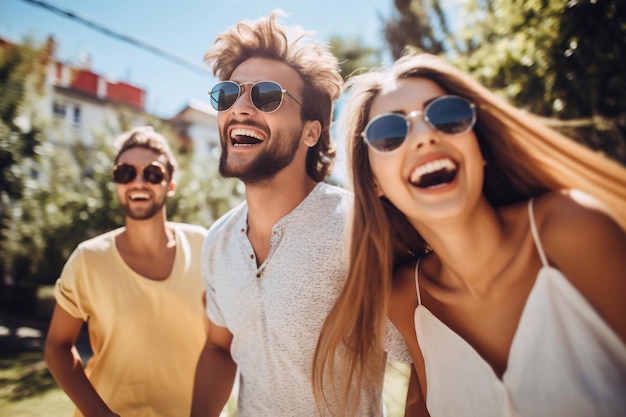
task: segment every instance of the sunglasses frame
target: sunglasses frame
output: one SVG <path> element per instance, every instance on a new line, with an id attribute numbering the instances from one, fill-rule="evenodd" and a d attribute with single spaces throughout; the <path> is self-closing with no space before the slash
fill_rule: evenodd
<path id="1" fill-rule="evenodd" d="M 215 84 L 209 92 L 211 105 L 216 111 L 220 112 L 227 111 L 232 108 L 242 95 L 243 86 L 248 85 L 252 85 L 248 90 L 250 101 L 256 109 L 264 113 L 274 113 L 280 108 L 284 101 L 283 96 L 285 94 L 289 96 L 293 100 L 302 108 L 302 103 L 298 100 L 278 83 L 274 81 L 266 80 L 251 82 L 238 83 L 230 80 L 226 80 Z M 274 110 L 268 111 L 263 110 L 257 106 L 252 97 L 252 89 L 257 85 L 263 83 L 269 83 L 277 86 L 281 93 L 281 98 L 279 103 Z M 213 94 L 218 86 L 224 85 L 225 84 L 232 84 L 238 86 L 238 92 L 237 96 L 231 105 L 221 110 L 215 107 L 218 101 L 213 99 Z"/>
<path id="2" fill-rule="evenodd" d="M 112 169 L 112 173 L 113 181 L 117 184 L 125 185 L 135 181 L 140 171 L 144 181 L 151 184 L 156 185 L 160 184 L 164 181 L 169 179 L 169 173 L 164 165 L 157 161 L 150 162 L 151 163 L 144 165 L 139 171 L 136 166 L 128 163 L 119 163 L 114 165 Z M 128 166 L 132 167 L 134 171 L 134 175 L 126 182 L 122 182 L 118 181 L 115 177 L 115 173 L 117 169 L 124 166 Z M 151 167 L 157 167 L 160 171 L 163 177 L 159 182 L 154 182 L 149 179 L 149 174 L 146 173 L 146 170 Z"/>
<path id="3" fill-rule="evenodd" d="M 416 110 L 411 112 L 406 115 L 399 113 L 393 113 L 391 112 L 378 115 L 369 121 L 360 135 L 370 149 L 377 153 L 387 155 L 395 152 L 401 148 L 406 142 L 411 129 L 411 119 L 413 119 L 420 115 L 422 115 L 425 122 L 430 128 L 436 132 L 447 135 L 454 135 L 466 133 L 474 127 L 477 117 L 475 104 L 469 100 L 463 97 L 455 95 L 443 95 L 445 96 L 440 96 L 427 103 L 423 110 Z M 429 109 L 433 104 L 445 99 L 449 99 L 450 98 L 459 99 L 466 102 L 469 106 L 472 112 L 472 117 L 471 122 L 465 130 L 453 133 L 449 133 L 441 130 L 432 123 L 429 118 L 427 113 Z M 407 131 L 401 143 L 394 149 L 387 151 L 381 150 L 375 147 L 368 139 L 366 133 L 371 124 L 377 120 L 389 116 L 401 118 L 406 122 L 407 127 Z"/>

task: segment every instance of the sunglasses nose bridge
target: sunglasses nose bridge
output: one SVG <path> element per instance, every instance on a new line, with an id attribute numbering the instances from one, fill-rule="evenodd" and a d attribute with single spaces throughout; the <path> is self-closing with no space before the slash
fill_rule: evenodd
<path id="1" fill-rule="evenodd" d="M 414 133 L 419 133 L 424 131 L 423 126 L 430 130 L 430 126 L 427 122 L 425 116 L 425 112 L 420 110 L 415 110 L 408 113 L 405 117 L 407 124 L 407 135 L 410 136 Z M 422 119 L 420 124 L 420 120 L 417 119 Z"/>
<path id="2" fill-rule="evenodd" d="M 252 101 L 252 88 L 254 87 L 254 83 L 249 82 L 249 83 L 238 84 L 239 88 L 239 93 L 237 97 L 232 105 L 228 110 L 237 111 L 237 107 L 239 107 L 243 105 L 246 110 L 241 110 L 238 112 L 250 113 L 256 109 Z"/>
<path id="3" fill-rule="evenodd" d="M 413 142 L 413 146 L 419 148 L 426 142 L 433 142 L 436 135 L 432 135 L 436 131 L 431 125 L 427 119 L 425 109 L 424 111 L 418 110 L 414 110 L 405 116 L 407 123 L 407 135 L 406 142 Z"/>
<path id="4" fill-rule="evenodd" d="M 423 111 L 415 110 L 413 111 L 412 111 L 405 116 L 405 118 L 407 121 L 407 122 L 411 123 L 410 121 L 424 114 L 424 112 Z"/>
<path id="5" fill-rule="evenodd" d="M 144 174 L 144 169 L 137 169 L 137 167 L 135 167 L 135 173 L 133 177 L 129 182 L 129 184 L 131 184 L 137 182 L 142 183 L 146 182 Z"/>

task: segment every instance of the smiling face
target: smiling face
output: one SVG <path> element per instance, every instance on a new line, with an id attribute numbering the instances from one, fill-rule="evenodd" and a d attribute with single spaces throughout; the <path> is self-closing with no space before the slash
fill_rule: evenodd
<path id="1" fill-rule="evenodd" d="M 256 108 L 250 100 L 250 92 L 251 84 L 244 84 L 242 93 L 233 106 L 227 110 L 218 113 L 218 124 L 221 138 L 222 152 L 220 160 L 220 173 L 225 177 L 237 177 L 247 184 L 253 184 L 268 180 L 292 163 L 298 154 L 302 154 L 301 160 L 304 160 L 309 144 L 302 140 L 305 123 L 300 116 L 301 106 L 288 94 L 283 94 L 282 103 L 278 109 L 271 113 L 265 113 Z M 240 84 L 261 81 L 273 81 L 279 84 L 301 103 L 302 80 L 296 71 L 286 64 L 279 61 L 263 58 L 251 58 L 240 64 L 233 72 L 230 80 Z"/>
<path id="2" fill-rule="evenodd" d="M 121 205 L 124 210 L 127 217 L 136 220 L 145 220 L 151 218 L 159 213 L 163 210 L 167 196 L 174 191 L 175 183 L 166 176 L 160 184 L 153 184 L 147 181 L 143 177 L 143 168 L 156 161 L 165 166 L 167 162 L 166 157 L 146 148 L 138 147 L 134 147 L 126 150 L 120 154 L 117 163 L 120 164 L 128 164 L 134 166 L 137 174 L 133 180 L 126 184 L 116 184 L 116 192 Z"/>
<path id="3" fill-rule="evenodd" d="M 480 197 L 482 188 L 483 174 L 483 160 L 475 134 L 471 131 L 459 134 L 444 134 L 433 129 L 424 120 L 422 114 L 416 113 L 409 120 L 409 133 L 401 147 L 390 153 L 380 153 L 368 148 L 368 156 L 379 196 L 385 196 L 412 221 L 444 219 L 456 214 Z M 397 81 L 383 90 L 373 101 L 368 120 L 385 113 L 396 113 L 406 116 L 414 112 L 422 112 L 427 104 L 437 98 L 447 94 L 438 84 L 426 78 L 405 78 Z"/>

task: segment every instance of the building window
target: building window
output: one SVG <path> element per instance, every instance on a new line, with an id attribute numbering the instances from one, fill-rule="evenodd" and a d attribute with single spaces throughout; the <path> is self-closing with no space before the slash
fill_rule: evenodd
<path id="1" fill-rule="evenodd" d="M 79 106 L 77 105 L 76 105 L 73 110 L 73 118 L 72 120 L 75 125 L 80 125 L 81 117 L 81 110 Z"/>
<path id="2" fill-rule="evenodd" d="M 65 118 L 66 108 L 65 104 L 54 101 L 53 104 L 52 109 L 54 117 Z"/>

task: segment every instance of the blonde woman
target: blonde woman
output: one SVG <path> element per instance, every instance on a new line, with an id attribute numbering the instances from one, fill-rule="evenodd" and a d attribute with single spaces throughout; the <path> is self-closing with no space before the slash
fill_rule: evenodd
<path id="1" fill-rule="evenodd" d="M 314 388 L 319 405 L 338 394 L 345 395 L 380 382 L 385 320 L 387 315 L 407 340 L 413 358 L 416 414 L 436 416 L 626 416 L 626 260 L 626 169 L 540 124 L 535 117 L 512 107 L 465 74 L 432 55 L 417 55 L 399 59 L 389 71 L 365 74 L 351 79 L 350 99 L 344 114 L 355 202 L 348 279 L 321 332 L 314 363 Z M 331 373 L 338 357 L 346 358 L 340 380 Z M 336 414 L 350 415 L 355 406 L 348 399 Z"/>

